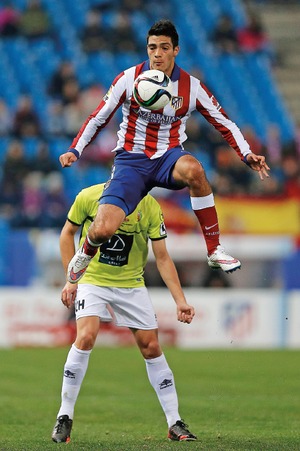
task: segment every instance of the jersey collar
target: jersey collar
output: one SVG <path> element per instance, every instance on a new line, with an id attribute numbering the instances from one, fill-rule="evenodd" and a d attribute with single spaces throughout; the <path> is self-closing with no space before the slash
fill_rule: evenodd
<path id="1" fill-rule="evenodd" d="M 175 63 L 171 76 L 171 81 L 174 82 L 179 80 L 180 76 L 180 70 L 179 66 Z M 148 59 L 146 62 L 145 60 L 143 67 L 143 71 L 150 70 L 150 66 L 149 61 Z"/>

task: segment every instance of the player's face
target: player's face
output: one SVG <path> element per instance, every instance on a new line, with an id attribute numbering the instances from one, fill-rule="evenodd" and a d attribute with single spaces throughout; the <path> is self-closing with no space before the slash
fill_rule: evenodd
<path id="1" fill-rule="evenodd" d="M 159 70 L 165 73 L 166 75 L 171 76 L 175 61 L 175 57 L 176 57 L 179 51 L 179 47 L 173 47 L 173 45 L 170 37 L 164 36 L 149 36 L 148 41 L 147 47 L 147 51 L 150 63 L 150 69 L 154 69 Z"/>

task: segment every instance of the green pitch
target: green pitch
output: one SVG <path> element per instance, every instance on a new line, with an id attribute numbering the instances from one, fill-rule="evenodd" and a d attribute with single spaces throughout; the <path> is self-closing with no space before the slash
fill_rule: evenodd
<path id="1" fill-rule="evenodd" d="M 181 414 L 198 438 L 197 442 L 170 442 L 166 439 L 167 429 L 165 419 L 155 394 L 147 379 L 144 362 L 136 348 L 111 349 L 96 348 L 91 355 L 90 364 L 76 407 L 74 424 L 70 444 L 56 444 L 51 441 L 51 433 L 59 405 L 63 365 L 68 349 L 21 349 L 0 351 L 0 451 L 43 451 L 64 449 L 78 451 L 82 450 L 125 451 L 195 450 L 248 451 L 295 451 L 300 449 L 300 351 L 187 351 L 172 349 L 164 350 L 175 376 Z"/>

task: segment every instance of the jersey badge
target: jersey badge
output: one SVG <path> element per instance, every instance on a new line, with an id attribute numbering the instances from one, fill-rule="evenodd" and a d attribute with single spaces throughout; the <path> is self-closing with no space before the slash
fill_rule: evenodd
<path id="1" fill-rule="evenodd" d="M 106 101 L 108 100 L 111 94 L 112 90 L 112 86 L 110 86 L 110 87 L 106 94 L 104 95 L 103 100 Z"/>
<path id="2" fill-rule="evenodd" d="M 165 236 L 167 233 L 166 228 L 164 222 L 162 222 L 160 226 L 160 236 Z"/>
<path id="3" fill-rule="evenodd" d="M 137 222 L 139 222 L 142 218 L 142 212 L 139 210 L 138 209 L 137 216 Z"/>
<path id="4" fill-rule="evenodd" d="M 182 107 L 183 103 L 183 97 L 181 96 L 173 96 L 171 101 L 171 105 L 174 110 L 180 109 Z"/>

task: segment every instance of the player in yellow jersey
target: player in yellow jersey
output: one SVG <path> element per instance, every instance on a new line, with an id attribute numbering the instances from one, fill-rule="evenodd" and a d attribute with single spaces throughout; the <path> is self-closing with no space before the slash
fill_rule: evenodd
<path id="1" fill-rule="evenodd" d="M 53 442 L 69 442 L 73 421 L 75 405 L 88 365 L 89 358 L 99 331 L 100 321 L 111 321 L 112 317 L 107 307 L 113 310 L 115 325 L 129 327 L 145 360 L 148 378 L 156 393 L 166 417 L 168 425 L 168 438 L 177 441 L 196 440 L 196 436 L 191 433 L 181 418 L 178 411 L 178 401 L 173 374 L 161 349 L 158 339 L 158 327 L 155 313 L 145 284 L 143 275 L 148 255 L 148 240 L 150 238 L 158 269 L 176 304 L 178 321 L 189 324 L 194 316 L 194 308 L 187 304 L 175 266 L 167 251 L 165 240 L 167 235 L 160 206 L 154 198 L 149 194 L 140 201 L 137 207 L 124 221 L 109 241 L 103 244 L 78 284 L 73 284 L 67 281 L 62 291 L 62 303 L 69 308 L 75 303 L 77 336 L 70 350 L 65 364 L 62 387 L 61 404 L 52 434 Z M 68 218 L 61 232 L 60 243 L 62 261 L 66 274 L 69 262 L 75 253 L 75 235 L 81 226 L 80 245 L 84 241 L 89 227 L 97 213 L 98 202 L 105 185 L 100 183 L 83 190 L 78 194 L 68 214 Z"/>

